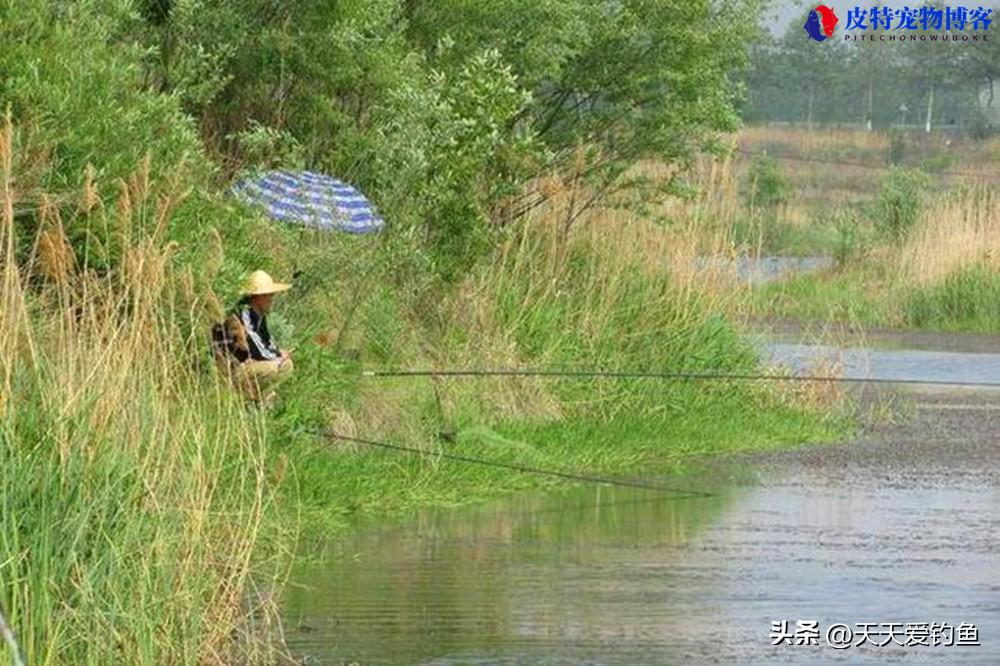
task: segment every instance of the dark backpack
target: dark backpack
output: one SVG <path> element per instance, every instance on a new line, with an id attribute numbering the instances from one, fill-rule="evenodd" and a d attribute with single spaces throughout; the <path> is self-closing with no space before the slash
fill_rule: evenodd
<path id="1" fill-rule="evenodd" d="M 213 356 L 218 360 L 234 360 L 238 362 L 242 362 L 249 358 L 249 348 L 244 327 L 236 314 L 230 314 L 224 322 L 218 322 L 213 325 L 211 331 L 211 345 Z"/>

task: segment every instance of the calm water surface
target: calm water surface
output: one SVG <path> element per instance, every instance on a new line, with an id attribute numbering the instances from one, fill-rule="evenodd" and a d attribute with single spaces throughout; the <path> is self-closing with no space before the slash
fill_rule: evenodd
<path id="1" fill-rule="evenodd" d="M 835 262 L 831 256 L 806 256 L 802 257 L 788 256 L 741 256 L 731 259 L 710 256 L 701 258 L 698 262 L 699 268 L 714 274 L 730 275 L 739 280 L 752 284 L 758 284 L 787 278 L 796 275 L 817 272 L 832 267 Z"/>
<path id="2" fill-rule="evenodd" d="M 647 491 L 586 487 L 540 496 L 520 496 L 475 509 L 424 512 L 400 524 L 366 529 L 331 546 L 329 558 L 299 567 L 285 599 L 286 629 L 291 649 L 306 661 L 325 664 L 606 664 L 881 663 L 1000 664 L 1000 474 L 1000 392 L 987 390 L 910 390 L 905 397 L 912 406 L 907 422 L 875 429 L 856 442 L 730 460 L 701 475 L 666 482 L 713 491 L 711 498 L 679 500 Z M 832 623 L 939 622 L 977 624 L 981 647 L 865 647 L 836 650 L 825 646 L 771 646 L 772 621 L 817 620 L 822 631 Z M 1000 356 L 982 353 L 848 350 L 845 374 L 936 379 L 957 377 L 983 382 L 1000 380 Z M 772 346 L 773 357 L 804 365 L 833 350 Z"/>
<path id="3" fill-rule="evenodd" d="M 793 343 L 773 343 L 766 346 L 766 354 L 771 360 L 800 372 L 807 372 L 816 367 L 823 368 L 832 363 L 839 368 L 838 374 L 843 377 L 864 379 L 873 378 L 893 380 L 942 381 L 981 383 L 1000 383 L 1000 353 L 983 353 L 956 351 L 924 350 L 903 350 L 851 347 L 844 348 L 825 345 L 812 345 Z M 1000 349 L 1000 339 L 996 345 Z"/>

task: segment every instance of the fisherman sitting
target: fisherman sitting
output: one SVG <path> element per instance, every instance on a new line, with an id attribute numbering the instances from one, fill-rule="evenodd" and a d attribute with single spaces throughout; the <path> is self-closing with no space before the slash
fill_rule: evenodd
<path id="1" fill-rule="evenodd" d="M 291 285 L 275 282 L 269 274 L 258 269 L 249 276 L 235 310 L 228 316 L 224 325 L 217 327 L 213 334 L 217 352 L 222 357 L 228 357 L 235 381 L 252 401 L 270 403 L 274 396 L 272 390 L 262 397 L 261 388 L 273 384 L 293 371 L 293 363 L 289 352 L 280 350 L 268 331 L 266 316 L 272 306 L 275 294 L 291 289 Z"/>

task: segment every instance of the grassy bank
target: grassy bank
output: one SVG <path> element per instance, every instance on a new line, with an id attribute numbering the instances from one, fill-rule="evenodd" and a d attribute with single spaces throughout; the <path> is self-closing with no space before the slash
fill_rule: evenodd
<path id="1" fill-rule="evenodd" d="M 730 300 L 732 317 L 836 321 L 861 326 L 956 331 L 997 332 L 1000 328 L 997 294 L 1000 281 L 997 261 L 1000 233 L 995 178 L 999 156 L 997 139 L 975 142 L 967 138 L 942 136 L 895 138 L 885 133 L 822 129 L 811 133 L 787 128 L 748 127 L 736 139 L 744 152 L 729 160 L 702 162 L 694 178 L 696 196 L 672 200 L 659 209 L 666 224 L 691 235 L 705 257 L 825 255 L 835 260 L 835 267 L 820 272 L 769 283 L 748 285 L 734 270 L 713 276 L 746 294 L 746 298 Z"/>
<path id="2" fill-rule="evenodd" d="M 997 190 L 988 186 L 968 186 L 954 189 L 924 203 L 914 218 L 913 228 L 896 239 L 869 242 L 854 249 L 836 269 L 763 286 L 755 290 L 751 310 L 755 315 L 810 320 L 834 320 L 885 328 L 910 328 L 952 331 L 1000 332 L 1000 264 L 997 260 L 1000 219 Z M 860 229 L 858 233 L 869 238 L 877 237 L 871 229 Z"/>
<path id="3" fill-rule="evenodd" d="M 744 371 L 759 367 L 756 353 L 721 316 L 731 295 L 705 288 L 701 274 L 679 269 L 696 248 L 677 235 L 629 212 L 595 211 L 566 226 L 567 192 L 511 233 L 492 258 L 455 285 L 427 276 L 405 239 L 361 239 L 289 229 L 209 196 L 179 193 L 141 168 L 111 204 L 86 187 L 68 219 L 45 209 L 27 238 L 15 222 L 10 127 L 4 137 L 3 307 L 0 328 L 9 343 L 0 356 L 4 403 L 0 577 L 5 612 L 30 663 L 267 663 L 281 661 L 272 605 L 287 557 L 299 541 L 328 538 L 360 518 L 400 514 L 428 504 L 459 504 L 553 483 L 550 479 L 348 446 L 322 435 L 329 431 L 557 470 L 642 476 L 681 469 L 692 456 L 832 439 L 845 433 L 845 415 L 827 410 L 838 401 L 815 387 L 518 379 L 415 381 L 364 379 L 358 371 L 370 366 L 543 367 L 591 366 L 610 369 Z M 269 414 L 246 408 L 208 359 L 204 336 L 250 261 L 283 276 L 303 272 L 274 318 L 274 332 L 297 353 L 297 370 Z M 184 222 L 200 215 L 233 222 L 197 230 Z M 76 247 L 70 239 L 85 231 L 88 241 Z"/>
<path id="4" fill-rule="evenodd" d="M 122 260 L 108 273 L 94 271 L 67 243 L 66 228 L 54 213 L 45 218 L 27 259 L 15 252 L 23 238 L 14 222 L 12 127 L 0 132 L 0 290 L 0 333 L 5 341 L 0 357 L 0 585 L 6 619 L 16 634 L 25 664 L 224 663 L 270 659 L 274 651 L 265 638 L 274 608 L 252 596 L 255 586 L 276 578 L 276 561 L 260 547 L 261 528 L 273 498 L 267 471 L 266 428 L 222 382 L 192 367 L 189 341 L 179 334 L 183 317 L 175 309 L 177 291 L 190 282 L 189 272 L 173 266 L 174 245 L 139 229 L 154 228 L 173 204 L 169 196 L 157 197 L 140 178 L 124 188 L 117 205 L 106 208 L 93 198 L 77 219 L 115 228 Z M 274 523 L 270 528 L 279 540 L 288 539 Z M 5 646 L 0 657 L 12 659 Z"/>
<path id="5" fill-rule="evenodd" d="M 840 399 L 815 387 L 781 387 L 734 383 L 685 383 L 657 381 L 514 378 L 431 379 L 425 378 L 361 379 L 339 360 L 335 342 L 327 346 L 306 344 L 307 370 L 285 387 L 285 402 L 274 415 L 274 447 L 292 463 L 288 493 L 304 507 L 309 533 L 324 536 L 349 526 L 355 517 L 394 514 L 430 503 L 459 504 L 554 482 L 542 477 L 358 447 L 314 434 L 325 428 L 353 436 L 555 470 L 642 476 L 680 470 L 692 457 L 826 440 L 845 434 L 846 414 L 835 409 Z M 704 290 L 700 273 L 674 270 L 662 262 L 663 255 L 693 252 L 670 232 L 628 214 L 601 213 L 588 217 L 566 235 L 559 203 L 537 215 L 522 233 L 513 234 L 494 259 L 430 308 L 422 297 L 408 303 L 400 290 L 364 301 L 355 312 L 350 346 L 373 366 L 480 368 L 538 367 L 551 368 L 596 367 L 612 370 L 744 372 L 760 367 L 757 352 L 721 316 L 733 294 Z M 289 309 L 325 313 L 337 331 L 346 308 L 308 298 Z M 317 388 L 318 376 L 338 377 L 324 390 Z"/>

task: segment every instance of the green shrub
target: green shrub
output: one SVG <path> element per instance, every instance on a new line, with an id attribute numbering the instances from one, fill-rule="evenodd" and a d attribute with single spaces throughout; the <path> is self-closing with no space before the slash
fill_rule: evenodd
<path id="1" fill-rule="evenodd" d="M 787 180 L 780 171 L 776 161 L 765 154 L 754 158 L 748 171 L 747 201 L 749 208 L 772 208 L 787 202 L 790 191 L 790 186 Z"/>
<path id="2" fill-rule="evenodd" d="M 539 175 L 555 172 L 599 200 L 626 188 L 656 191 L 649 183 L 621 177 L 643 158 L 681 165 L 739 125 L 732 73 L 746 65 L 743 30 L 752 31 L 758 4 L 743 0 L 723 8 L 710 3 L 679 3 L 667 13 L 655 3 L 568 2 L 551 0 L 401 2 L 397 0 L 344 0 L 336 2 L 187 0 L 173 3 L 143 0 L 143 19 L 130 32 L 149 53 L 144 62 L 149 83 L 196 117 L 210 154 L 222 156 L 228 170 L 281 162 L 285 153 L 313 169 L 327 171 L 358 186 L 374 200 L 391 226 L 420 240 L 434 275 L 456 282 L 503 239 L 497 231 L 550 195 L 532 191 Z"/>
<path id="3" fill-rule="evenodd" d="M 19 171 L 19 192 L 30 197 L 45 192 L 58 195 L 79 185 L 88 164 L 107 193 L 115 191 L 117 180 L 127 178 L 148 154 L 153 156 L 150 177 L 195 177 L 209 172 L 194 121 L 183 113 L 176 98 L 148 88 L 145 76 L 146 51 L 130 34 L 135 18 L 124 3 L 105 0 L 56 4 L 46 0 L 21 0 L 0 5 L 0 110 L 8 104 L 19 125 L 18 156 L 25 168 Z"/>
<path id="4" fill-rule="evenodd" d="M 930 186 L 930 180 L 923 172 L 892 167 L 880 183 L 878 193 L 872 206 L 873 224 L 879 235 L 891 241 L 899 241 L 905 237 L 918 220 L 925 191 Z"/>
<path id="5" fill-rule="evenodd" d="M 833 225 L 836 232 L 836 242 L 833 249 L 833 256 L 838 267 L 843 267 L 860 258 L 864 255 L 868 241 L 867 235 L 861 223 L 860 217 L 855 211 L 848 209 L 841 209 L 836 212 L 833 218 Z"/>

